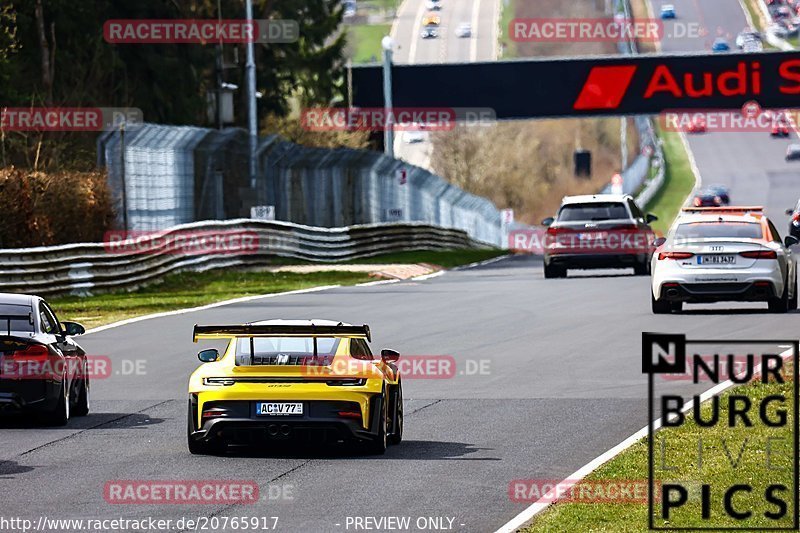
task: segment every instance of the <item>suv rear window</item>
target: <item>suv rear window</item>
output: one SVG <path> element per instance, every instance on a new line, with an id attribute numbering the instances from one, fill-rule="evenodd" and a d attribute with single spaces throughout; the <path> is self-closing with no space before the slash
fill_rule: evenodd
<path id="1" fill-rule="evenodd" d="M 563 206 L 559 212 L 558 217 L 558 221 L 598 221 L 631 218 L 623 203 L 619 202 L 597 202 L 595 203 L 569 204 Z"/>
<path id="2" fill-rule="evenodd" d="M 681 224 L 676 228 L 675 238 L 680 239 L 705 238 L 737 238 L 762 239 L 763 235 L 761 224 L 757 223 L 743 222 L 698 222 Z"/>

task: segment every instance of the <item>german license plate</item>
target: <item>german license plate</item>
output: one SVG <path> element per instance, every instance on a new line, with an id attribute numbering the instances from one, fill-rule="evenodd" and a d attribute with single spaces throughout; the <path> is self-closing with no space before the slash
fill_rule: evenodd
<path id="1" fill-rule="evenodd" d="M 257 402 L 256 409 L 256 414 L 260 416 L 294 416 L 303 414 L 303 403 L 271 402 Z"/>
<path id="2" fill-rule="evenodd" d="M 698 264 L 707 265 L 721 265 L 736 264 L 736 255 L 698 255 Z"/>

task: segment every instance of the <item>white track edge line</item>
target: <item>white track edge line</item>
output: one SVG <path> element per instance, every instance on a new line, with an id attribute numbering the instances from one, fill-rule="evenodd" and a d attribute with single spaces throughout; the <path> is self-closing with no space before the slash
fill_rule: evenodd
<path id="1" fill-rule="evenodd" d="M 560 482 L 556 486 L 568 488 L 581 480 L 600 466 L 614 458 L 640 440 L 646 437 L 648 432 L 647 425 L 615 446 L 594 459 Z M 554 502 L 553 493 L 554 488 L 498 529 L 494 533 L 513 533 Z M 735 384 L 730 380 L 726 381 L 716 385 L 701 394 L 700 399 L 701 403 L 715 395 L 726 390 Z M 693 399 L 683 405 L 681 412 L 687 412 L 694 407 Z M 785 361 L 792 354 L 793 348 L 779 354 Z M 653 430 L 661 428 L 661 417 L 653 422 Z M 724 340 L 718 341 L 724 344 Z"/>

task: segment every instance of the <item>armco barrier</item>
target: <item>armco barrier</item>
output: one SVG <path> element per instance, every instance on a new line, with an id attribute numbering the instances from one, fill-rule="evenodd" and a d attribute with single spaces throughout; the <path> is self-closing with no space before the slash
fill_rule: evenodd
<path id="1" fill-rule="evenodd" d="M 38 294 L 79 293 L 116 289 L 130 289 L 158 279 L 169 273 L 188 270 L 199 271 L 236 266 L 255 266 L 268 264 L 270 258 L 285 257 L 322 262 L 334 262 L 408 250 L 429 249 L 475 248 L 486 245 L 473 240 L 464 231 L 416 223 L 379 223 L 336 228 L 320 228 L 284 222 L 236 219 L 224 221 L 210 221 L 180 225 L 158 233 L 159 237 L 185 232 L 248 232 L 256 236 L 257 247 L 247 253 L 237 255 L 215 253 L 204 255 L 182 255 L 169 250 L 164 244 L 151 246 L 144 252 L 110 253 L 105 243 L 88 243 L 46 247 L 0 250 L 0 292 L 25 292 Z"/>

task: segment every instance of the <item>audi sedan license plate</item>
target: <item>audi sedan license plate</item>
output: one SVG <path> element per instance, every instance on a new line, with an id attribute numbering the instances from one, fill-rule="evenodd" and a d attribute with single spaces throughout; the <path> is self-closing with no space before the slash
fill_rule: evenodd
<path id="1" fill-rule="evenodd" d="M 736 264 L 736 255 L 699 255 L 698 258 L 698 264 L 707 265 L 719 265 Z"/>
<path id="2" fill-rule="evenodd" d="M 257 415 L 274 416 L 303 415 L 303 403 L 269 402 L 258 402 L 256 406 L 256 411 Z"/>

